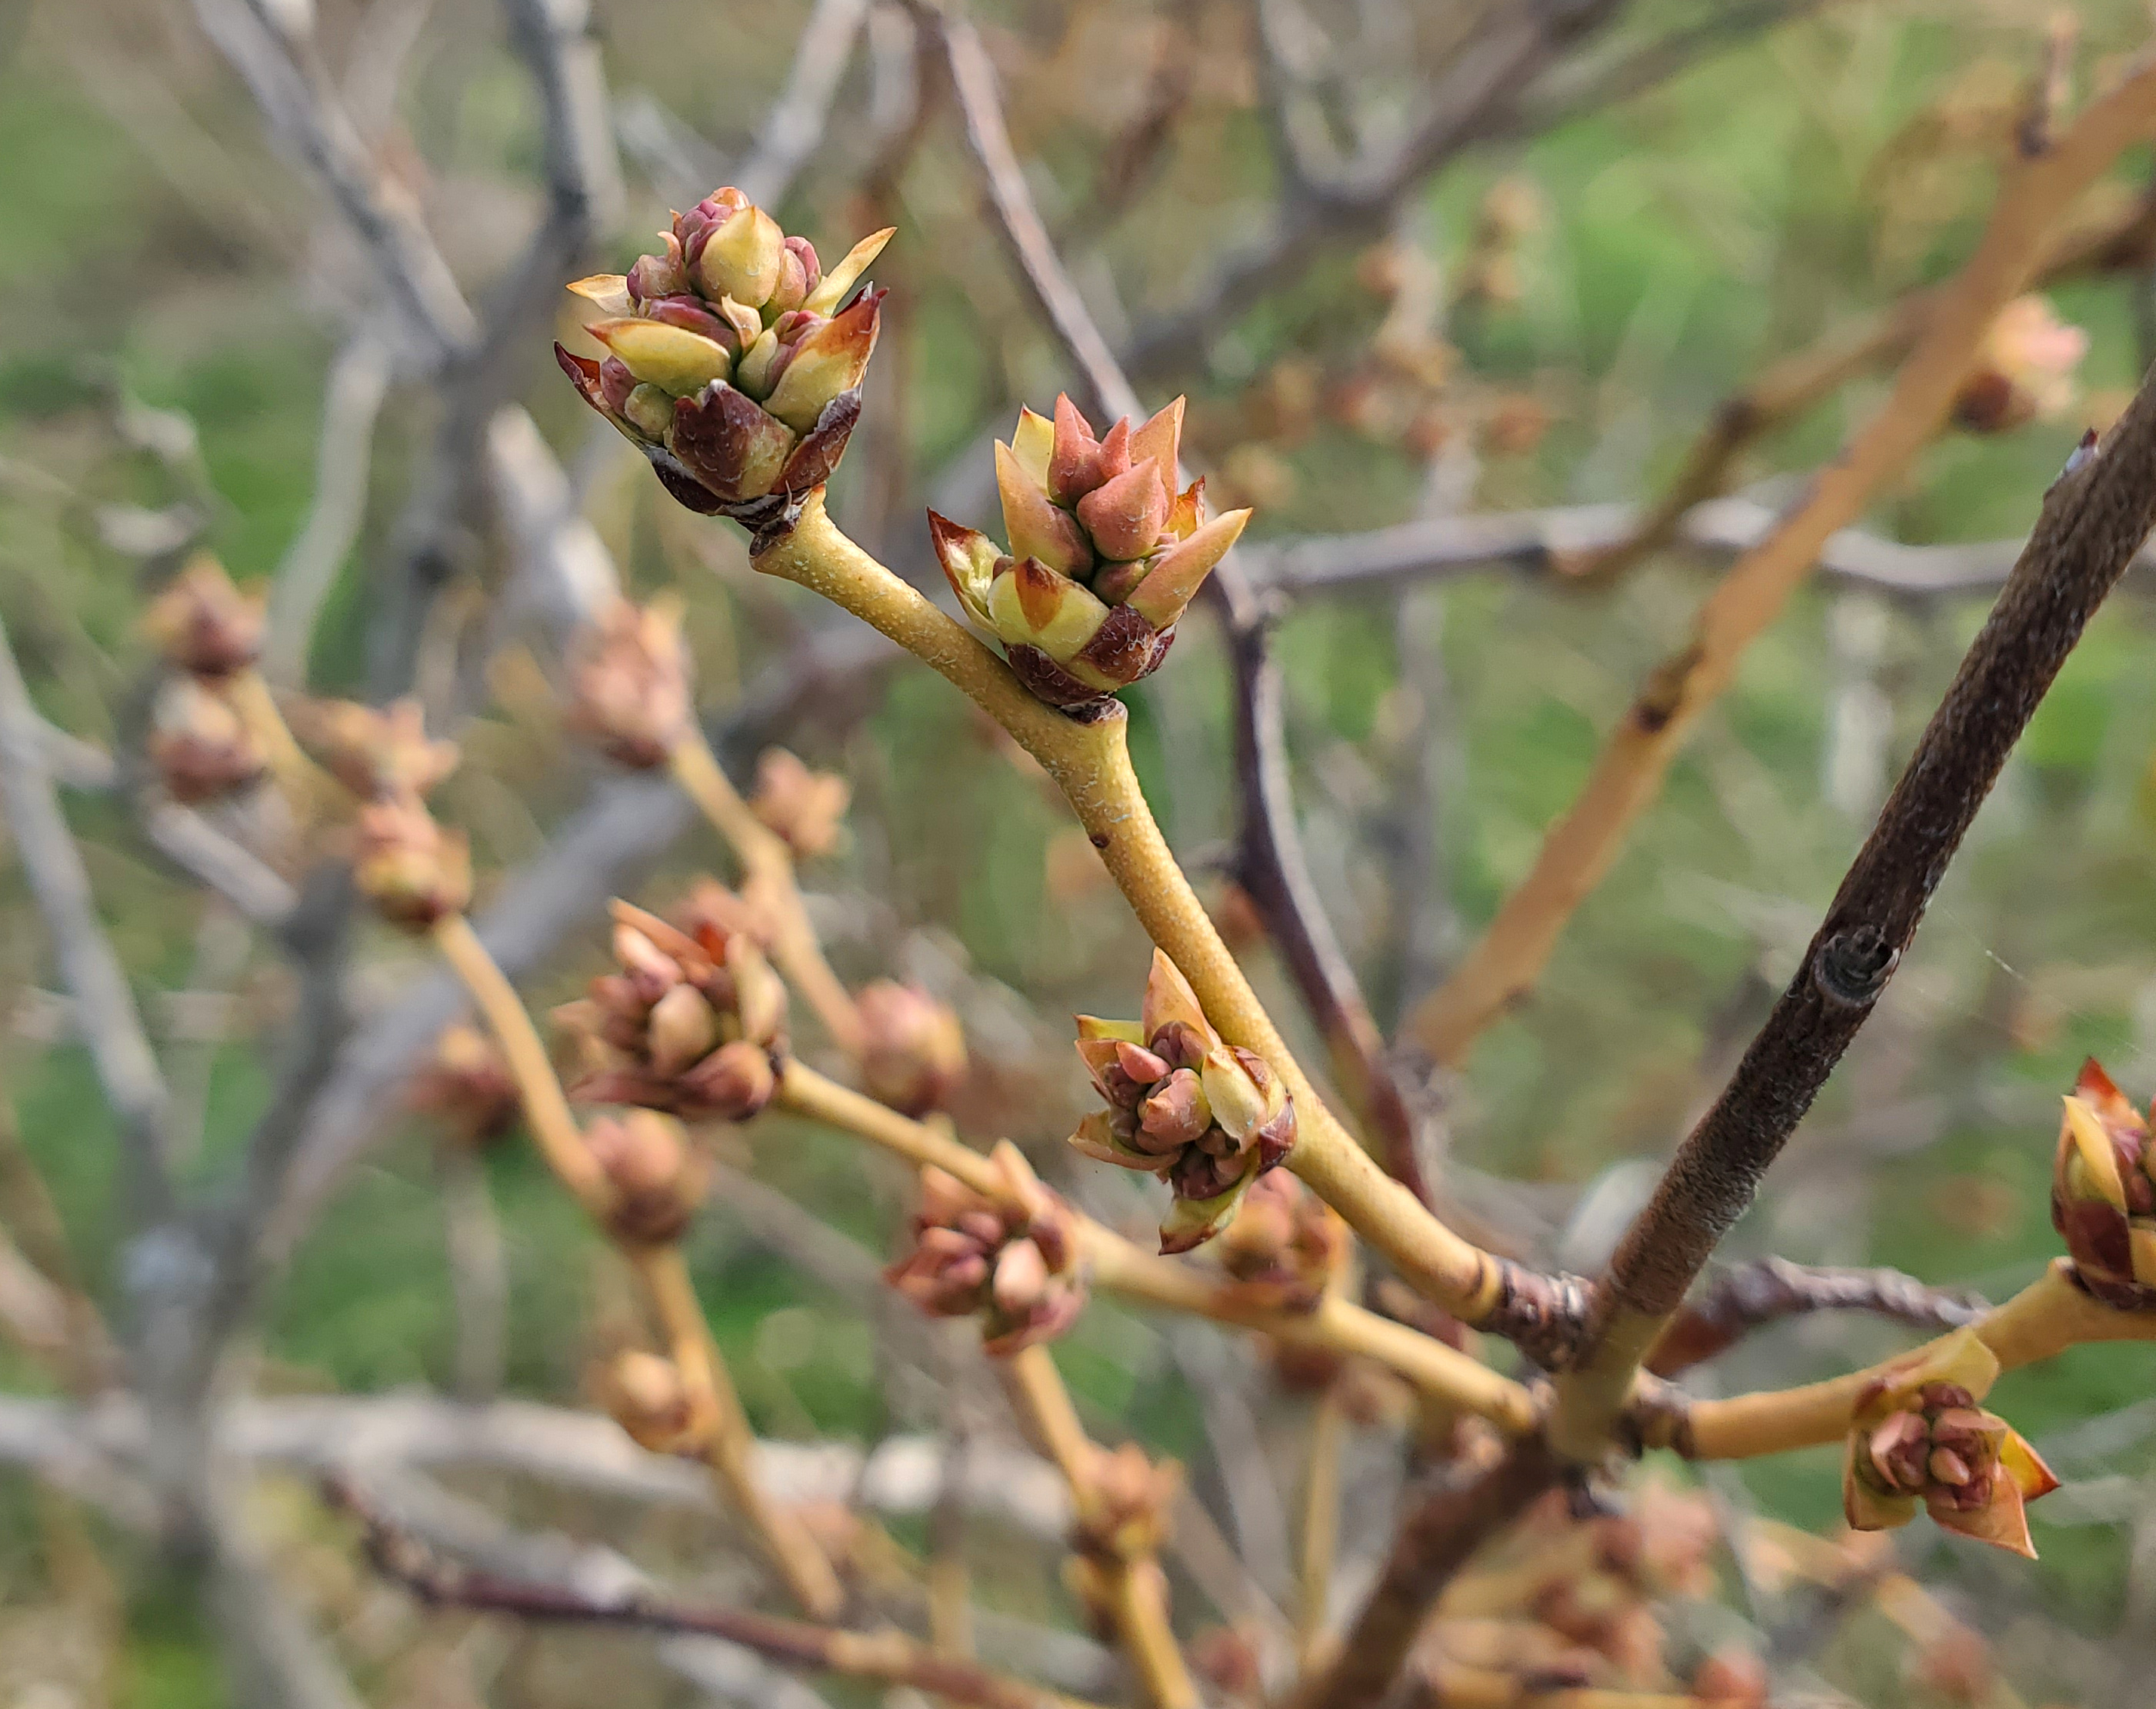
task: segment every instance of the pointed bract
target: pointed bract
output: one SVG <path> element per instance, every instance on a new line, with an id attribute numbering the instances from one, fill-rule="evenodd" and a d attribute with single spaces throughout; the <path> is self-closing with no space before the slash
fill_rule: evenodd
<path id="1" fill-rule="evenodd" d="M 1180 445 L 1186 400 L 1179 396 L 1130 434 L 1130 454 L 1134 463 L 1151 458 L 1158 466 L 1164 487 L 1172 490 L 1179 466 Z"/>
<path id="2" fill-rule="evenodd" d="M 1069 577 L 1081 577 L 1093 568 L 1094 555 L 1091 545 L 1070 514 L 1057 506 L 1027 473 L 1014 448 L 998 440 L 994 450 L 997 484 L 1012 557 L 1035 559 L 1052 571 Z"/>
<path id="3" fill-rule="evenodd" d="M 866 293 L 839 315 L 815 326 L 793 345 L 792 356 L 765 403 L 765 408 L 798 433 L 808 433 L 831 401 L 860 385 L 879 335 L 882 292 Z"/>
<path id="4" fill-rule="evenodd" d="M 1036 486 L 1047 491 L 1049 484 L 1049 470 L 1053 449 L 1055 429 L 1051 421 L 1024 407 L 1012 439 L 1012 449 L 1028 479 Z"/>
<path id="5" fill-rule="evenodd" d="M 886 228 L 860 240 L 833 269 L 825 274 L 802 305 L 817 313 L 829 315 L 834 311 L 895 234 L 896 228 Z"/>
<path id="6" fill-rule="evenodd" d="M 1170 502 L 1158 462 L 1149 457 L 1106 482 L 1077 501 L 1077 516 L 1098 552 L 1106 558 L 1126 562 L 1144 556 L 1156 547 L 1167 522 Z"/>
<path id="7" fill-rule="evenodd" d="M 728 296 L 759 309 L 772 298 L 779 281 L 785 250 L 785 234 L 774 219 L 752 204 L 740 209 L 711 231 L 696 264 L 696 275 L 705 294 L 713 298 Z"/>
<path id="8" fill-rule="evenodd" d="M 595 321 L 587 329 L 619 357 L 639 382 L 656 385 L 676 398 L 690 396 L 715 381 L 726 380 L 733 365 L 724 346 L 714 340 L 660 321 L 639 317 Z"/>
<path id="9" fill-rule="evenodd" d="M 1248 509 L 1225 512 L 1160 554 L 1126 602 L 1157 629 L 1166 629 L 1181 617 L 1205 580 L 1237 541 L 1251 514 Z"/>

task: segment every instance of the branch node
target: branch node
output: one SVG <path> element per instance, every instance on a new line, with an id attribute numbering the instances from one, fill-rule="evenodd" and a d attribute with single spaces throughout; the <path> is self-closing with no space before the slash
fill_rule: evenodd
<path id="1" fill-rule="evenodd" d="M 1897 966 L 1901 951 L 1876 925 L 1866 922 L 1835 933 L 1821 946 L 1815 961 L 1814 978 L 1828 1001 L 1850 1008 L 1867 1009 L 1876 1002 Z"/>

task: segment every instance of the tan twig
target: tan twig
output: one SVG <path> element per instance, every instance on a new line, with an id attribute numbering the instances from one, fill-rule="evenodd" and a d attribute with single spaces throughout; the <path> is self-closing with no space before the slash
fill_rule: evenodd
<path id="1" fill-rule="evenodd" d="M 602 1600 L 562 1584 L 506 1578 L 449 1563 L 388 1520 L 347 1480 L 332 1485 L 331 1496 L 366 1524 L 368 1551 L 378 1569 L 430 1604 L 508 1614 L 526 1619 L 701 1635 L 723 1639 L 795 1667 L 891 1686 L 911 1686 L 977 1709 L 1092 1709 L 1082 1701 L 931 1650 L 893 1629 L 860 1633 L 796 1622 L 749 1610 L 690 1603 L 640 1590 Z"/>
<path id="2" fill-rule="evenodd" d="M 861 1017 L 853 1000 L 825 959 L 796 880 L 793 854 L 783 840 L 761 821 L 732 783 L 697 727 L 693 726 L 670 751 L 670 767 L 676 780 L 732 850 L 744 873 L 744 891 L 768 910 L 773 932 L 773 957 L 793 988 L 798 989 L 837 1045 L 850 1056 L 858 1055 L 862 1040 Z"/>
<path id="3" fill-rule="evenodd" d="M 1212 1023 L 1230 1042 L 1262 1055 L 1280 1075 L 1298 1111 L 1298 1139 L 1286 1164 L 1392 1260 L 1410 1283 L 1471 1325 L 1505 1329 L 1556 1317 L 1557 1285 L 1496 1259 L 1440 1224 L 1404 1188 L 1385 1175 L 1331 1112 L 1286 1045 L 1169 851 L 1132 770 L 1125 741 L 1127 715 L 1115 702 L 1096 721 L 1081 723 L 1043 705 L 978 641 L 924 597 L 859 548 L 829 521 L 820 491 L 810 495 L 793 526 L 757 553 L 756 567 L 819 593 L 860 617 L 936 670 L 997 720 L 1056 781 L 1141 923 L 1190 981 Z"/>
<path id="4" fill-rule="evenodd" d="M 1093 1563 L 1107 1579 L 1117 1635 L 1154 1709 L 1199 1709 L 1201 1700 L 1181 1655 L 1168 1621 L 1161 1575 L 1150 1558 L 1137 1562 L 1102 1557 Z M 1013 1398 L 1034 1435 L 1066 1479 L 1075 1503 L 1082 1507 L 1100 1451 L 1087 1437 L 1048 1347 L 1036 1345 L 1014 1354 L 1005 1365 Z"/>
<path id="5" fill-rule="evenodd" d="M 756 1531 L 800 1604 L 819 1619 L 834 1617 L 844 1601 L 835 1573 L 797 1515 L 766 1498 L 753 1476 L 753 1436 L 699 1304 L 678 1244 L 642 1245 L 623 1242 L 623 1250 L 644 1286 L 692 1409 L 710 1424 L 705 1446 L 709 1464 L 741 1514 Z M 500 1045 L 519 1091 L 526 1124 L 552 1170 L 594 1219 L 603 1219 L 611 1207 L 613 1189 L 580 1132 L 542 1042 L 515 990 L 463 916 L 449 915 L 434 927 L 434 942 L 465 983 Z"/>
<path id="6" fill-rule="evenodd" d="M 1738 561 L 1698 613 L 1691 641 L 1659 665 L 1604 747 L 1578 798 L 1548 834 L 1533 867 L 1453 976 L 1412 1016 L 1408 1031 L 1440 1062 L 1458 1062 L 1480 1033 L 1531 991 L 1568 919 L 1614 862 L 1631 827 L 1654 799 L 1676 751 L 1703 711 L 1731 684 L 1748 644 L 1777 617 L 1832 533 L 1856 518 L 1870 496 L 1908 464 L 1945 420 L 1975 351 L 1994 317 L 2035 274 L 2062 213 L 2127 146 L 2156 130 L 2156 65 L 2143 64 L 2090 106 L 2050 151 L 2010 167 L 1986 234 L 1958 277 L 1939 290 L 1887 403 L 1815 480 L 1807 496 L 1761 544 Z"/>
<path id="7" fill-rule="evenodd" d="M 1093 1286 L 1123 1298 L 1251 1329 L 1292 1345 L 1315 1346 L 1372 1359 L 1394 1369 L 1427 1393 L 1490 1419 L 1513 1434 L 1532 1429 L 1537 1414 L 1532 1399 L 1523 1387 L 1428 1335 L 1331 1293 L 1310 1312 L 1287 1311 L 1252 1304 L 1248 1296 L 1185 1265 L 1144 1252 L 1103 1224 L 1073 1213 Z M 861 1137 L 917 1165 L 938 1167 L 986 1195 L 1001 1196 L 1004 1182 L 986 1157 L 930 1124 L 912 1120 L 793 1060 L 788 1060 L 782 1072 L 776 1106 Z"/>

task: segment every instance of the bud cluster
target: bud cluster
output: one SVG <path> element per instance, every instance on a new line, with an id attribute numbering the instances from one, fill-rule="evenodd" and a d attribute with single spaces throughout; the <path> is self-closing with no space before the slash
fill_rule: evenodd
<path id="1" fill-rule="evenodd" d="M 860 1027 L 860 1069 L 864 1087 L 875 1099 L 906 1115 L 916 1117 L 944 1106 L 966 1075 L 966 1041 L 957 1017 L 951 1008 L 917 987 L 880 978 L 865 986 L 854 998 Z"/>
<path id="2" fill-rule="evenodd" d="M 1057 398 L 1053 421 L 1024 409 L 1011 444 L 996 444 L 997 477 L 1009 551 L 1000 551 L 988 536 L 928 513 L 936 552 L 969 619 L 1004 644 L 1013 669 L 1038 697 L 1057 706 L 1082 706 L 1157 670 L 1170 646 L 1174 624 L 1248 522 L 1246 509 L 1204 520 L 1202 480 L 1176 492 L 1184 405 L 1180 398 L 1137 429 L 1124 418 L 1099 439 L 1066 396 Z"/>
<path id="3" fill-rule="evenodd" d="M 643 450 L 674 497 L 701 514 L 733 514 L 754 525 L 827 480 L 837 465 L 860 411 L 860 385 L 878 334 L 881 293 L 855 285 L 893 233 L 888 228 L 862 240 L 828 274 L 807 239 L 789 235 L 740 191 L 728 186 L 673 218 L 658 253 L 644 255 L 626 275 L 592 275 L 570 286 L 602 311 L 587 329 L 608 352 L 597 362 L 555 346 L 558 362 L 588 403 Z"/>
<path id="4" fill-rule="evenodd" d="M 1164 1599 L 1168 1588 L 1155 1557 L 1169 1536 L 1171 1510 L 1183 1483 L 1181 1466 L 1173 1460 L 1153 1461 L 1137 1443 L 1127 1442 L 1112 1450 L 1091 1444 L 1092 1458 L 1085 1475 L 1073 1483 L 1074 1523 L 1066 1584 L 1095 1630 L 1105 1635 L 1116 1630 L 1118 1578 L 1135 1572 L 1154 1580 L 1152 1594 Z"/>
<path id="5" fill-rule="evenodd" d="M 567 659 L 571 685 L 570 725 L 593 741 L 609 760 L 630 769 L 648 770 L 664 766 L 675 745 L 689 732 L 693 715 L 690 660 L 681 633 L 682 607 L 672 598 L 662 598 L 641 608 L 619 600 L 578 637 Z"/>
<path id="6" fill-rule="evenodd" d="M 835 848 L 850 800 L 850 788 L 844 778 L 835 774 L 814 771 L 788 750 L 774 747 L 765 751 L 758 759 L 756 790 L 749 803 L 757 819 L 784 842 L 798 859 L 817 859 Z"/>
<path id="7" fill-rule="evenodd" d="M 609 1195 L 602 1219 L 609 1234 L 624 1246 L 658 1246 L 678 1240 L 706 1197 L 709 1184 L 710 1161 L 673 1118 L 649 1109 L 632 1108 L 619 1115 L 596 1119 L 585 1131 L 583 1139 L 608 1185 Z"/>
<path id="8" fill-rule="evenodd" d="M 1334 1211 L 1290 1173 L 1276 1170 L 1262 1175 L 1250 1188 L 1239 1211 L 1219 1239 L 1218 1256 L 1241 1295 L 1264 1309 L 1298 1312 L 1315 1310 L 1348 1250 L 1346 1225 Z"/>
<path id="9" fill-rule="evenodd" d="M 1163 952 L 1155 950 L 1139 1023 L 1077 1016 L 1079 1055 L 1108 1108 L 1087 1116 L 1070 1138 L 1073 1147 L 1094 1159 L 1159 1175 L 1170 1184 L 1176 1199 L 1159 1232 L 1163 1253 L 1187 1252 L 1220 1232 L 1257 1178 L 1284 1159 L 1295 1142 L 1296 1119 L 1292 1101 L 1275 1071 L 1256 1054 L 1227 1044 L 1208 1022 L 1192 987 Z"/>
<path id="10" fill-rule="evenodd" d="M 753 942 L 705 916 L 687 931 L 625 902 L 615 901 L 613 947 L 619 971 L 593 979 L 587 998 L 556 1010 L 556 1019 L 581 1042 L 589 1070 L 569 1091 L 579 1101 L 629 1105 L 698 1119 L 746 1120 L 760 1111 L 773 1096 L 784 1021 L 786 991 Z"/>
<path id="11" fill-rule="evenodd" d="M 2156 1285 L 2156 1139 L 2145 1120 L 2092 1059 L 2084 1063 L 2074 1093 L 2066 1097 L 2055 1162 L 2051 1199 L 2052 1222 L 2066 1241 L 2080 1281 L 2092 1295 L 2125 1310 L 2150 1304 Z"/>
<path id="12" fill-rule="evenodd" d="M 1014 1145 L 1004 1141 L 990 1156 L 1001 1178 L 1001 1189 L 990 1198 L 932 1165 L 921 1169 L 921 1202 L 911 1222 L 914 1249 L 886 1271 L 886 1280 L 932 1316 L 982 1316 L 984 1349 L 993 1356 L 1007 1356 L 1064 1333 L 1082 1312 L 1086 1294 L 1070 1214 L 1060 1198 L 1039 1181 Z"/>
<path id="13" fill-rule="evenodd" d="M 490 1036 L 462 1023 L 449 1025 L 438 1035 L 432 1056 L 414 1077 L 406 1096 L 410 1108 L 438 1119 L 453 1137 L 470 1146 L 480 1147 L 505 1137 L 515 1126 L 521 1112 L 521 1096 L 504 1057 Z"/>
<path id="14" fill-rule="evenodd" d="M 649 1452 L 690 1455 L 702 1450 L 712 1424 L 706 1409 L 683 1382 L 678 1368 L 668 1358 L 649 1352 L 632 1349 L 618 1353 L 597 1371 L 593 1383 L 601 1404 L 632 1440 Z"/>
<path id="15" fill-rule="evenodd" d="M 1869 1383 L 1856 1406 L 1845 1455 L 1845 1516 L 1855 1531 L 1883 1530 L 1907 1523 L 1922 1506 L 1940 1526 L 2032 1558 L 2025 1504 L 2057 1487 L 2057 1481 L 2033 1449 L 2002 1419 L 1976 1404 L 1999 1373 L 1998 1360 L 1972 1332 L 1964 1330 Z"/>
<path id="16" fill-rule="evenodd" d="M 195 805 L 235 793 L 257 781 L 266 769 L 266 758 L 230 694 L 231 678 L 252 667 L 259 652 L 264 629 L 263 602 L 239 592 L 215 559 L 204 553 L 192 559 L 147 607 L 142 624 L 172 675 L 161 686 L 154 702 L 146 742 L 146 756 L 168 793 L 177 801 Z"/>
<path id="17" fill-rule="evenodd" d="M 416 699 L 406 698 L 380 709 L 348 701 L 296 701 L 287 715 L 294 736 L 316 761 L 362 801 L 398 797 L 423 798 L 457 768 L 460 751 L 454 742 L 429 740 L 424 732 L 423 708 Z"/>

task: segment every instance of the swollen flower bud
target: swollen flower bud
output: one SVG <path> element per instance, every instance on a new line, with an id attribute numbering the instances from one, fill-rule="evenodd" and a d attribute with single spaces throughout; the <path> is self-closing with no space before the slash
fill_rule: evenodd
<path id="1" fill-rule="evenodd" d="M 1086 1296 L 1069 1213 L 1060 1199 L 1040 1183 L 1015 1147 L 1004 1142 L 990 1156 L 1002 1180 L 994 1197 L 985 1196 L 932 1165 L 921 1169 L 921 1205 L 911 1221 L 914 1249 L 886 1272 L 886 1280 L 932 1316 L 981 1316 L 985 1351 L 1004 1356 L 1064 1333 L 1082 1311 Z"/>
<path id="2" fill-rule="evenodd" d="M 216 559 L 205 553 L 195 556 L 151 602 L 144 613 L 143 627 L 172 670 L 202 677 L 221 677 L 252 665 L 259 654 L 264 629 L 264 601 L 239 593 Z"/>
<path id="3" fill-rule="evenodd" d="M 1178 494 L 1174 488 L 1183 417 L 1181 398 L 1135 429 L 1125 418 L 1099 439 L 1065 396 L 1058 399 L 1053 421 L 1024 410 L 1011 443 L 996 447 L 996 472 L 1009 551 L 1000 551 L 988 536 L 929 512 L 937 555 L 970 621 L 1004 644 L 1013 669 L 1036 695 L 1053 705 L 1074 707 L 1116 690 L 1159 667 L 1172 639 L 1173 625 L 1239 536 L 1250 513 L 1240 510 L 1206 522 L 1200 482 Z"/>
<path id="4" fill-rule="evenodd" d="M 467 1145 L 480 1147 L 506 1136 L 517 1123 L 521 1108 L 518 1088 L 498 1047 L 490 1037 L 468 1025 L 459 1024 L 445 1028 L 437 1038 L 433 1056 L 414 1077 L 406 1099 L 411 1108 L 439 1119 L 449 1133 Z"/>
<path id="5" fill-rule="evenodd" d="M 556 1020 L 582 1039 L 590 1069 L 569 1091 L 578 1101 L 629 1105 L 697 1119 L 747 1120 L 766 1106 L 777 1089 L 776 1059 L 783 1048 L 784 988 L 748 934 L 729 926 L 716 909 L 692 906 L 683 916 L 687 930 L 618 900 L 613 906 L 617 973 L 593 980 L 588 998 L 557 1010 Z"/>
<path id="6" fill-rule="evenodd" d="M 1155 1555 L 1169 1537 L 1171 1512 L 1183 1481 L 1181 1466 L 1173 1460 L 1153 1461 L 1137 1444 L 1127 1442 L 1112 1450 L 1096 1445 L 1086 1475 L 1074 1485 L 1075 1524 L 1071 1546 L 1075 1552 L 1099 1560 L 1132 1563 Z"/>
<path id="7" fill-rule="evenodd" d="M 690 729 L 692 713 L 689 654 L 681 635 L 681 608 L 676 600 L 663 598 L 642 608 L 619 600 L 575 642 L 568 662 L 572 697 L 568 721 L 593 738 L 609 758 L 627 767 L 648 770 L 664 765 L 674 747 Z"/>
<path id="8" fill-rule="evenodd" d="M 1972 1331 L 1964 1329 L 1932 1351 L 1912 1356 L 1869 1383 L 1857 1400 L 1845 1448 L 1844 1484 L 1845 1515 L 1852 1530 L 1875 1531 L 1905 1525 L 1922 1505 L 1941 1526 L 2033 1558 L 2024 1505 L 2057 1487 L 2057 1481 L 2033 1449 L 2002 1419 L 1976 1406 L 1999 1374 L 1999 1360 Z"/>
<path id="9" fill-rule="evenodd" d="M 2079 1279 L 2092 1295 L 2124 1310 L 2148 1305 L 2156 1286 L 2156 1141 L 2147 1121 L 2092 1059 L 2084 1063 L 2074 1093 L 2066 1098 L 2055 1162 L 2051 1202 L 2053 1224 L 2065 1239 Z"/>
<path id="10" fill-rule="evenodd" d="M 602 313 L 588 329 L 608 351 L 599 362 L 555 347 L 558 362 L 587 401 L 643 450 L 670 493 L 690 509 L 762 526 L 827 479 L 837 466 L 860 410 L 859 388 L 878 334 L 881 294 L 868 289 L 845 299 L 891 231 L 866 239 L 828 275 L 806 239 L 788 236 L 767 213 L 731 187 L 715 192 L 661 233 L 662 252 L 641 258 L 627 275 L 593 275 L 570 286 Z"/>
<path id="11" fill-rule="evenodd" d="M 709 1185 L 709 1162 L 672 1118 L 647 1109 L 632 1109 L 618 1116 L 593 1121 L 584 1139 L 606 1182 L 609 1197 L 603 1219 L 610 1234 L 626 1245 L 657 1245 L 679 1239 L 701 1204 Z"/>
<path id="12" fill-rule="evenodd" d="M 594 1385 L 607 1411 L 635 1443 L 650 1452 L 688 1455 L 701 1451 L 711 1424 L 670 1359 L 642 1351 L 625 1351 L 614 1356 L 597 1374 Z"/>
<path id="13" fill-rule="evenodd" d="M 296 741 L 353 793 L 364 800 L 403 795 L 424 797 L 457 767 L 459 750 L 454 742 L 430 742 L 424 735 L 423 712 L 418 701 L 407 698 L 381 710 L 349 701 L 298 700 L 285 712 Z"/>
<path id="14" fill-rule="evenodd" d="M 147 756 L 168 793 L 177 801 L 192 804 L 223 797 L 255 782 L 265 771 L 265 757 L 240 716 L 224 695 L 194 676 L 182 675 L 167 680 L 157 693 L 146 745 Z"/>
<path id="15" fill-rule="evenodd" d="M 878 1101 L 908 1116 L 918 1116 L 942 1106 L 965 1076 L 968 1059 L 963 1030 L 953 1010 L 919 988 L 883 978 L 862 988 L 855 998 L 861 1028 L 860 1071 L 865 1089 Z"/>
<path id="16" fill-rule="evenodd" d="M 841 826 L 850 800 L 850 787 L 837 774 L 814 771 L 788 749 L 775 747 L 765 750 L 757 761 L 757 787 L 749 803 L 757 818 L 786 843 L 795 856 L 811 860 L 829 853 L 837 844 Z"/>
<path id="17" fill-rule="evenodd" d="M 1262 1175 L 1250 1188 L 1240 1210 L 1220 1237 L 1218 1256 L 1241 1294 L 1269 1310 L 1313 1311 L 1348 1251 L 1347 1229 L 1337 1214 L 1291 1173 L 1278 1170 Z"/>
<path id="18" fill-rule="evenodd" d="M 353 882 L 388 922 L 413 931 L 425 931 L 445 916 L 464 911 L 471 896 L 471 875 L 468 844 L 462 833 L 443 830 L 415 794 L 378 798 L 361 808 L 354 827 Z"/>
<path id="19" fill-rule="evenodd" d="M 1296 1120 L 1292 1101 L 1268 1064 L 1255 1054 L 1227 1044 L 1211 1026 L 1189 984 L 1163 952 L 1155 950 L 1140 1022 L 1126 1023 L 1078 1016 L 1077 1051 L 1108 1108 L 1086 1117 L 1070 1141 L 1077 1150 L 1098 1160 L 1163 1176 L 1173 1190 L 1174 1202 L 1160 1230 L 1163 1252 L 1186 1252 L 1220 1232 L 1258 1178 L 1283 1160 L 1294 1143 Z"/>
<path id="20" fill-rule="evenodd" d="M 1974 365 L 1955 400 L 1956 421 L 1969 431 L 1985 434 L 2004 432 L 2038 418 L 2054 418 L 2071 406 L 2076 393 L 2074 372 L 2087 352 L 2089 336 L 2080 327 L 2058 321 L 2047 298 L 2032 294 L 2016 298 L 2000 310 L 1987 332 Z"/>

